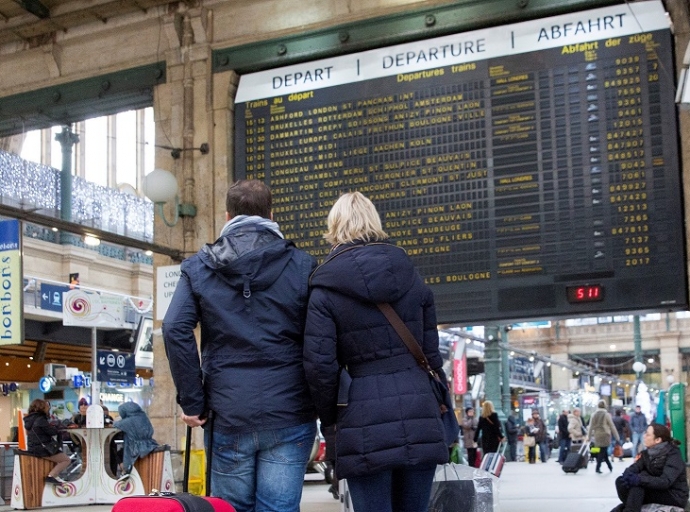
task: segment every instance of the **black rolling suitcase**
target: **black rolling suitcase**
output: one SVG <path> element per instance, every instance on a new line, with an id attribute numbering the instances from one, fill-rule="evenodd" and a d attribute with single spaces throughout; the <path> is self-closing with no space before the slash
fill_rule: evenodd
<path id="1" fill-rule="evenodd" d="M 583 442 L 578 452 L 572 452 L 568 454 L 562 465 L 562 468 L 565 473 L 576 473 L 581 469 L 586 468 L 589 461 L 589 442 Z"/>

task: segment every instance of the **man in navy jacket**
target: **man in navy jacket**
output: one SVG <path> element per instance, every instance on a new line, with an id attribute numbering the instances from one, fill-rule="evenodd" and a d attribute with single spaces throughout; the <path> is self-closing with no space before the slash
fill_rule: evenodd
<path id="1" fill-rule="evenodd" d="M 302 361 L 303 335 L 308 296 L 308 278 L 316 263 L 314 259 L 285 239 L 271 216 L 271 193 L 262 182 L 241 180 L 229 188 L 226 200 L 226 223 L 218 239 L 181 264 L 181 276 L 163 323 L 164 342 L 185 423 L 191 427 L 205 425 L 207 411 L 214 411 L 212 458 L 212 495 L 226 499 L 240 512 L 260 510 L 282 512 L 298 512 L 306 466 L 316 434 L 315 409 L 309 393 Z M 198 323 L 201 328 L 201 363 L 194 331 Z"/>

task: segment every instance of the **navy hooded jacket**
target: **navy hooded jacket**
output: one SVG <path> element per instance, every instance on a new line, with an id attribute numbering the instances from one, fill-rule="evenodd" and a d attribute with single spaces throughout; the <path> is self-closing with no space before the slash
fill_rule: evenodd
<path id="1" fill-rule="evenodd" d="M 200 415 L 208 409 L 215 411 L 214 429 L 228 434 L 277 429 L 300 425 L 314 420 L 316 415 L 305 378 L 302 356 L 304 322 L 308 297 L 308 278 L 316 263 L 312 257 L 269 229 L 257 223 L 234 228 L 181 264 L 181 276 L 163 323 L 165 346 L 178 395 L 178 402 L 186 415 Z M 201 327 L 201 367 L 194 330 L 198 323 Z"/>
<path id="2" fill-rule="evenodd" d="M 438 333 L 432 292 L 424 283 L 403 249 L 389 243 L 378 242 L 364 245 L 360 243 L 343 245 L 334 250 L 326 261 L 314 271 L 310 283 L 312 287 L 306 324 L 304 353 L 307 376 L 323 427 L 336 423 L 336 472 L 339 478 L 367 475 L 386 470 L 408 466 L 431 467 L 448 461 L 448 450 L 444 442 L 439 405 L 433 394 L 427 373 L 421 369 L 408 349 L 376 304 L 383 302 L 390 303 L 420 344 L 432 368 L 440 371 L 443 362 L 438 350 Z M 339 381 L 338 373 L 341 366 L 346 366 L 352 378 L 347 407 L 336 406 Z"/>

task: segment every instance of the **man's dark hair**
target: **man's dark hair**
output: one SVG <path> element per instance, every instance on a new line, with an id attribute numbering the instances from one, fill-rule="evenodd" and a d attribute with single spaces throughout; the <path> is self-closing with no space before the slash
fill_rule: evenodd
<path id="1" fill-rule="evenodd" d="M 622 416 L 623 411 L 621 409 L 617 409 L 615 412 L 615 415 L 618 416 Z"/>
<path id="2" fill-rule="evenodd" d="M 270 219 L 272 201 L 270 189 L 263 182 L 256 180 L 239 180 L 231 186 L 228 190 L 226 198 L 226 210 L 231 217 L 239 215 L 258 216 Z"/>

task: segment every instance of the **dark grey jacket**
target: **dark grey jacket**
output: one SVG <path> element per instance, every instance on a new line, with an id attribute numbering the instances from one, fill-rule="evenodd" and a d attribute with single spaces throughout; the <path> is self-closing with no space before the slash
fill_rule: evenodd
<path id="1" fill-rule="evenodd" d="M 679 507 L 684 508 L 688 501 L 689 495 L 688 483 L 686 477 L 686 468 L 679 448 L 674 444 L 666 442 L 642 451 L 640 458 L 625 470 L 623 474 L 629 473 L 637 473 L 640 477 L 640 486 L 657 491 L 666 491 L 676 502 Z"/>

